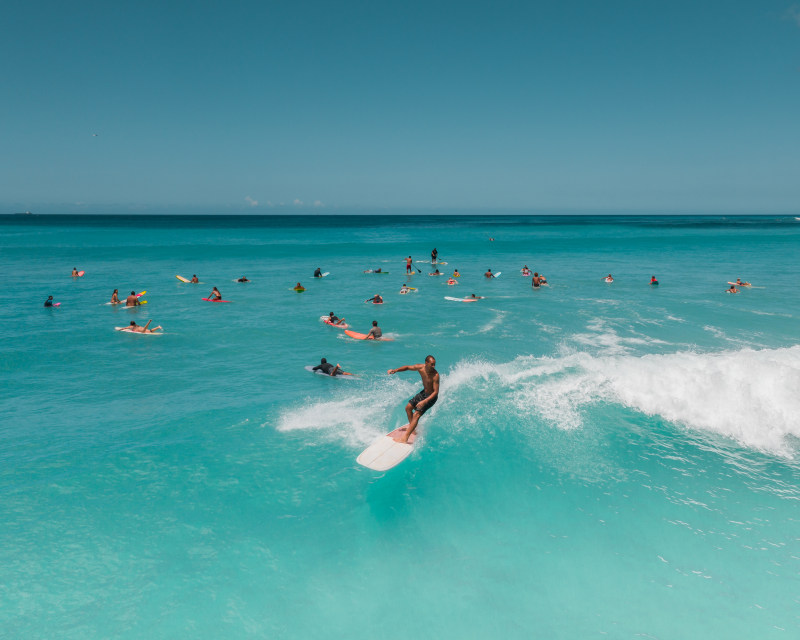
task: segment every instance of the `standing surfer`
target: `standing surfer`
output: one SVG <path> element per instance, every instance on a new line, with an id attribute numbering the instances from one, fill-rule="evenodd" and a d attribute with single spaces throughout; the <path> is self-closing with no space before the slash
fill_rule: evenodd
<path id="1" fill-rule="evenodd" d="M 421 417 L 427 410 L 435 404 L 438 399 L 440 374 L 435 370 L 436 360 L 432 355 L 427 355 L 424 364 L 405 365 L 395 369 L 390 369 L 386 372 L 390 375 L 403 371 L 418 371 L 422 379 L 423 389 L 409 401 L 405 408 L 409 422 L 408 427 L 403 433 L 399 442 L 407 442 L 410 435 L 414 432 Z"/>

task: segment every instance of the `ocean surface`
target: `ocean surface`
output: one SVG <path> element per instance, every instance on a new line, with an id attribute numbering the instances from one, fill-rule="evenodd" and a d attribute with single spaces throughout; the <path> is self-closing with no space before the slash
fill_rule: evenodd
<path id="1" fill-rule="evenodd" d="M 0 311 L 0 635 L 4 638 L 583 638 L 731 639 L 798 638 L 800 625 L 800 223 L 795 217 L 480 216 L 152 217 L 4 216 L 0 218 L 0 263 L 4 293 Z M 440 400 L 420 421 L 420 438 L 411 457 L 385 474 L 362 468 L 354 459 L 373 439 L 405 423 L 404 403 L 421 388 L 419 374 L 385 372 L 423 359 L 434 354 L 441 377 Z M 364 333 L 376 319 L 391 342 L 356 342 L 318 320 L 331 310 Z M 404 257 L 426 260 L 436 246 L 446 274 L 460 270 L 459 286 L 451 287 L 419 261 L 420 275 L 404 276 Z M 148 304 L 132 311 L 106 305 L 113 289 L 145 291 Z M 323 356 L 359 376 L 332 380 L 304 370 Z M 113 330 L 133 319 L 165 327 L 161 336 L 130 335 Z M 521 266 L 546 274 L 551 285 L 534 291 Z M 737 276 L 754 284 L 735 296 L 724 291 Z M 231 304 L 203 303 L 214 285 Z M 486 298 L 470 305 L 444 299 L 474 293 Z M 181 284 L 175 274 L 198 277 L 204 284 Z M 363 303 L 378 292 L 386 299 L 382 306 Z M 489 268 L 502 275 L 493 281 L 481 276 Z M 42 307 L 49 294 L 62 306 Z M 398 295 L 404 282 L 418 291 Z M 315 267 L 331 274 L 315 281 Z M 388 275 L 363 274 L 380 266 Z"/>

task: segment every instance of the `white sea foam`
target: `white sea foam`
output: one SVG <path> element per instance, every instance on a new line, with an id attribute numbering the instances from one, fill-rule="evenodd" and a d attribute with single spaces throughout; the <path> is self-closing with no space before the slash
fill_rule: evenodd
<path id="1" fill-rule="evenodd" d="M 465 359 L 442 374 L 441 399 L 431 413 L 439 414 L 441 424 L 467 424 L 491 416 L 523 426 L 537 419 L 561 429 L 584 429 L 591 406 L 599 404 L 617 404 L 649 416 L 657 416 L 691 430 L 705 431 L 736 440 L 744 446 L 785 456 L 793 456 L 800 427 L 800 346 L 788 348 L 755 350 L 747 349 L 707 353 L 689 351 L 659 355 L 597 355 L 564 349 L 561 354 L 551 357 L 521 356 L 503 365 Z M 308 402 L 300 408 L 287 410 L 279 419 L 278 430 L 329 429 L 338 434 L 345 433 L 353 444 L 365 444 L 390 425 L 391 415 L 417 387 L 416 381 L 388 378 L 377 380 L 369 393 L 351 388 L 336 400 Z"/>

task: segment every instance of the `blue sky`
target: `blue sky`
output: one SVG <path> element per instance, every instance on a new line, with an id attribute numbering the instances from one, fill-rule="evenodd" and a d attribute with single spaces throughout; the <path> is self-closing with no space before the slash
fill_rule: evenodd
<path id="1" fill-rule="evenodd" d="M 463 209 L 557 211 L 796 212 L 800 209 L 800 3 L 770 0 L 479 2 L 177 2 L 56 2 L 5 0 L 0 7 L 0 213 L 28 210 L 44 213 L 189 210 L 252 213 L 403 209 Z"/>

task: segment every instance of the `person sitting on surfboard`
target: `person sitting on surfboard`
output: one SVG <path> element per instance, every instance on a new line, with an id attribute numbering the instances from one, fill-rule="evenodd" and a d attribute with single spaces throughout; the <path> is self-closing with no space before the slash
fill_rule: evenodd
<path id="1" fill-rule="evenodd" d="M 238 278 L 237 282 L 243 282 L 241 283 L 249 282 L 251 281 L 244 276 L 244 275 L 239 279 Z"/>
<path id="2" fill-rule="evenodd" d="M 650 284 L 652 285 L 656 285 L 659 284 L 659 283 L 655 276 L 653 275 L 651 278 Z"/>
<path id="3" fill-rule="evenodd" d="M 732 285 L 725 291 L 728 293 L 739 293 L 739 290 L 734 286 L 736 285 Z"/>
<path id="4" fill-rule="evenodd" d="M 343 375 L 353 375 L 350 373 L 346 372 L 341 368 L 339 364 L 333 365 L 327 362 L 326 358 L 322 357 L 319 365 L 313 367 L 311 371 L 316 371 L 320 370 L 324 373 L 330 376 Z"/>
<path id="5" fill-rule="evenodd" d="M 390 369 L 386 372 L 390 375 L 403 371 L 418 371 L 423 381 L 423 389 L 409 401 L 405 408 L 409 423 L 399 442 L 407 442 L 409 437 L 415 430 L 422 415 L 435 404 L 438 399 L 440 374 L 435 370 L 436 360 L 432 355 L 427 355 L 424 364 L 407 365 L 394 369 Z"/>
<path id="6" fill-rule="evenodd" d="M 119 304 L 122 302 L 119 300 L 118 293 L 118 289 L 114 289 L 114 290 L 111 297 L 110 303 L 113 304 Z"/>
<path id="7" fill-rule="evenodd" d="M 213 286 L 211 294 L 209 295 L 209 299 L 213 301 L 214 300 L 221 300 L 222 298 L 221 294 L 217 288 Z"/>
<path id="8" fill-rule="evenodd" d="M 524 266 L 521 271 L 523 276 L 529 276 L 532 274 L 526 264 Z"/>
<path id="9" fill-rule="evenodd" d="M 366 338 L 367 340 L 372 339 L 376 339 L 381 338 L 382 334 L 382 330 L 378 326 L 378 322 L 375 320 L 372 321 L 372 327 L 367 334 Z"/>
<path id="10" fill-rule="evenodd" d="M 139 299 L 135 292 L 136 291 L 131 291 L 131 293 L 126 299 L 125 305 L 128 307 L 134 306 L 138 306 L 140 303 Z"/>
<path id="11" fill-rule="evenodd" d="M 452 277 L 455 278 L 459 278 L 461 274 L 459 273 L 458 269 L 455 269 L 453 274 Z"/>
<path id="12" fill-rule="evenodd" d="M 313 276 L 314 278 L 318 278 L 322 277 L 321 268 L 318 267 L 314 272 Z"/>
<path id="13" fill-rule="evenodd" d="M 532 286 L 533 288 L 537 288 L 541 286 L 541 279 L 538 273 L 539 272 L 534 272 L 532 280 Z"/>
<path id="14" fill-rule="evenodd" d="M 193 283 L 199 283 L 199 280 L 196 274 L 194 274 L 191 279 L 190 282 Z"/>
<path id="15" fill-rule="evenodd" d="M 495 277 L 491 270 L 492 269 L 487 269 L 487 272 L 484 274 L 486 278 L 493 278 Z"/>
<path id="16" fill-rule="evenodd" d="M 44 307 L 53 307 L 54 305 L 53 298 L 52 294 L 50 297 L 49 295 L 47 299 L 44 303 Z"/>
<path id="17" fill-rule="evenodd" d="M 434 272 L 429 273 L 429 276 L 439 276 L 443 275 L 438 269 L 437 267 Z"/>

